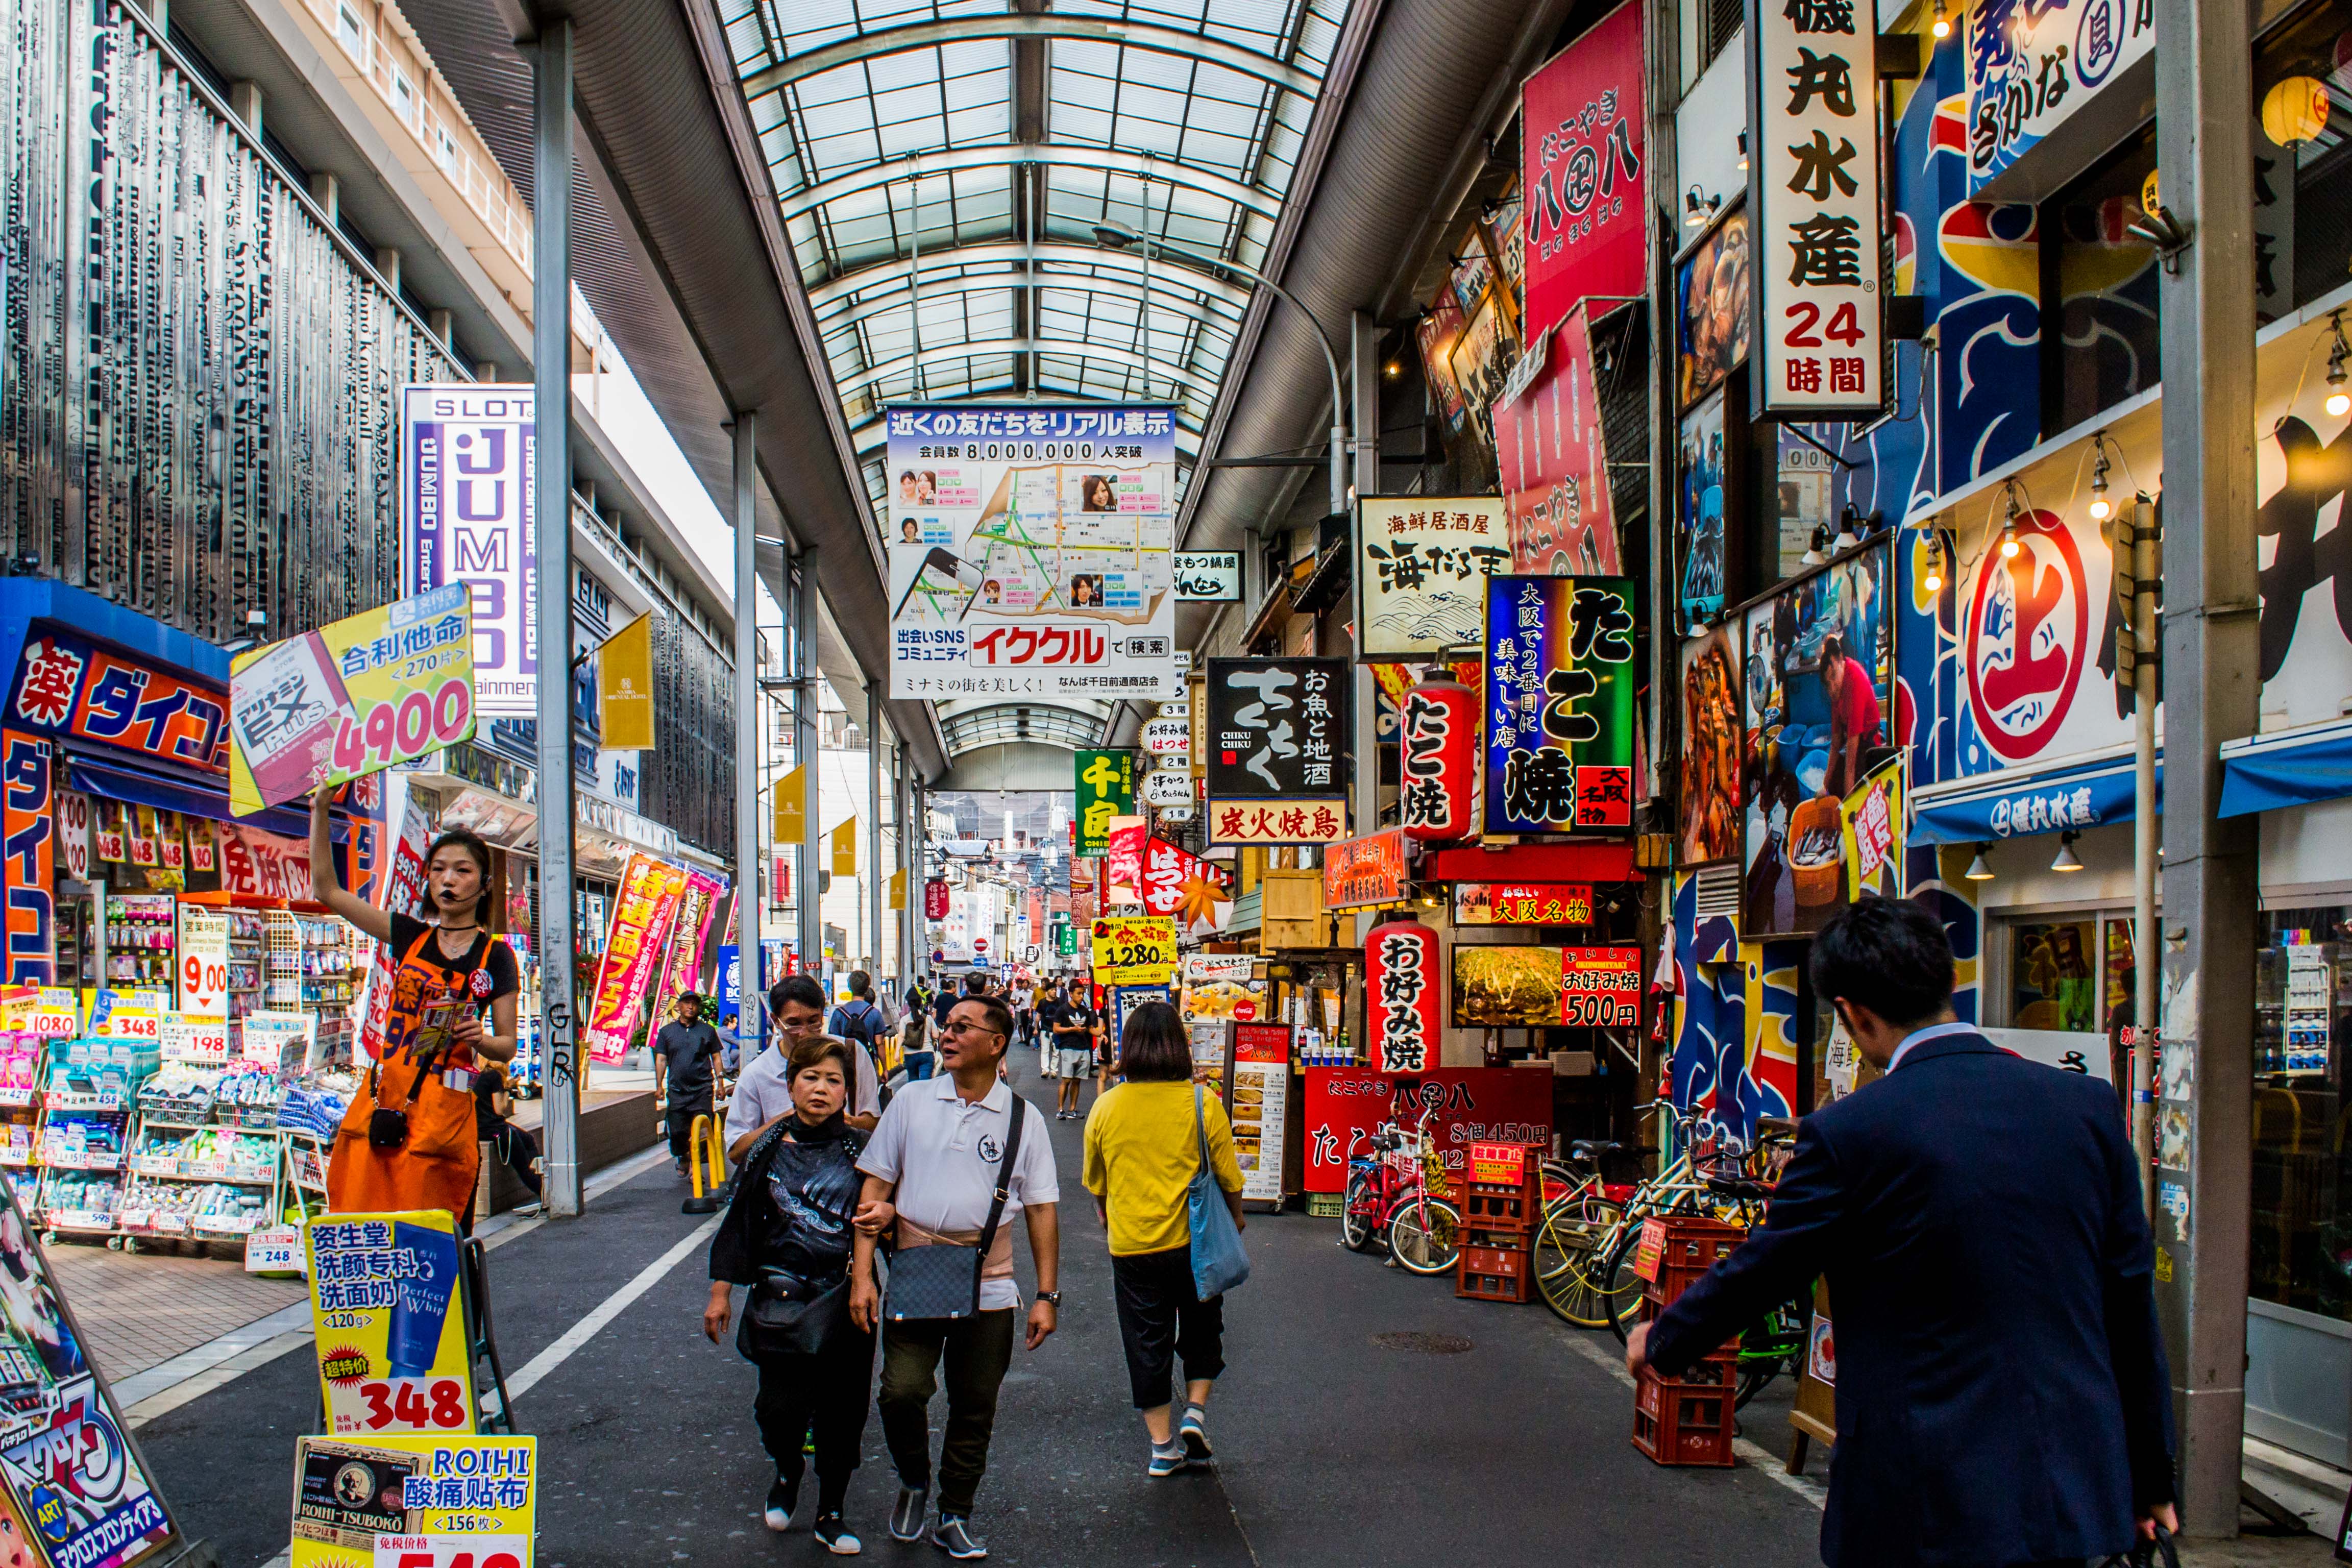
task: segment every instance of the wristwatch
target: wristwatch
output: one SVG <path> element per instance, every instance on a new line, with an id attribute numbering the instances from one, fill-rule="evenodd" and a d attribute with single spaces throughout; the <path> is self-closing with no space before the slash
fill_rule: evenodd
<path id="1" fill-rule="evenodd" d="M 1058 1307 L 1061 1300 L 1061 1291 L 1038 1291 L 1034 1299 L 1038 1301 Z"/>

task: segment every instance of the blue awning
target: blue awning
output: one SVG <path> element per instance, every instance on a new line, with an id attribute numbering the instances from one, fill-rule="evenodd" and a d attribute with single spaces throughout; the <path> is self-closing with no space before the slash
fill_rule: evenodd
<path id="1" fill-rule="evenodd" d="M 310 832 L 309 813 L 278 806 L 242 819 L 232 816 L 224 780 L 215 785 L 148 769 L 94 761 L 71 754 L 67 759 L 67 787 L 121 803 L 220 821 L 233 821 L 286 837 L 307 841 Z M 339 807 L 330 820 L 333 841 L 348 841 L 348 820 Z"/>
<path id="2" fill-rule="evenodd" d="M 1991 841 L 2127 822 L 2135 816 L 2134 763 L 2126 757 L 2024 777 L 1999 775 L 1966 791 L 1916 802 L 1910 841 L 1916 843 L 1954 844 Z M 2161 811 L 2163 767 L 2160 754 L 2157 763 L 2157 805 Z"/>
<path id="3" fill-rule="evenodd" d="M 2225 817 L 2352 795 L 2352 720 L 2324 724 L 2275 736 L 2259 737 L 2225 745 L 2220 750 L 2224 776 L 2219 816 Z"/>

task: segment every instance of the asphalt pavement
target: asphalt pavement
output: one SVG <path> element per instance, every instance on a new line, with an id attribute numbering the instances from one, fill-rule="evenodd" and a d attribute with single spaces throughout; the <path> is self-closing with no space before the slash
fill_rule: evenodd
<path id="1" fill-rule="evenodd" d="M 1146 1479 L 1147 1442 L 1128 1398 L 1101 1226 L 1076 1179 L 1081 1123 L 1051 1121 L 1052 1088 L 1034 1079 L 1035 1053 L 1016 1052 L 1015 1082 L 1046 1113 L 1063 1179 L 1062 1329 L 1034 1353 L 1016 1350 L 973 1522 L 997 1562 L 1052 1568 L 1117 1562 L 1123 1568 L 1379 1568 L 1385 1564 L 1567 1563 L 1668 1568 L 1796 1568 L 1817 1562 L 1818 1505 L 1753 1462 L 1727 1470 L 1658 1469 L 1630 1447 L 1631 1392 L 1607 1364 L 1615 1341 L 1564 1327 L 1544 1310 L 1456 1300 L 1449 1281 L 1419 1279 L 1338 1247 L 1336 1222 L 1291 1214 L 1250 1218 L 1253 1279 L 1227 1300 L 1227 1369 L 1211 1407 L 1215 1465 L 1169 1479 Z M 751 1415 L 753 1369 L 698 1330 L 709 1279 L 701 1245 L 678 1250 L 708 1220 L 678 1212 L 686 1184 L 663 1163 L 599 1197 L 582 1221 L 540 1225 L 490 1254 L 491 1290 L 504 1363 L 511 1378 L 551 1352 L 515 1405 L 520 1426 L 541 1436 L 540 1563 L 545 1568 L 825 1561 L 805 1527 L 779 1538 L 759 1518 L 771 1471 Z M 215 1543 L 227 1568 L 256 1568 L 286 1551 L 294 1440 L 316 1417 L 310 1362 L 289 1353 L 150 1422 L 139 1436 L 184 1528 Z M 870 1556 L 893 1563 L 946 1562 L 933 1547 L 891 1542 L 884 1527 L 896 1483 L 874 1418 L 847 1511 Z M 1785 1403 L 1768 1394 L 1748 1411 L 1748 1433 L 1768 1449 L 1783 1447 Z M 605 1321 L 583 1342 L 576 1329 L 604 1307 Z"/>

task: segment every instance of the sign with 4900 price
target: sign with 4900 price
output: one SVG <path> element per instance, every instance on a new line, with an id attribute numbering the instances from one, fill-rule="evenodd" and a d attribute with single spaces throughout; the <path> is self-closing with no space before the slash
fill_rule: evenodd
<path id="1" fill-rule="evenodd" d="M 1095 982 L 1108 985 L 1168 984 L 1172 978 L 1176 959 L 1175 919 L 1164 915 L 1099 919 L 1092 926 L 1092 957 Z"/>

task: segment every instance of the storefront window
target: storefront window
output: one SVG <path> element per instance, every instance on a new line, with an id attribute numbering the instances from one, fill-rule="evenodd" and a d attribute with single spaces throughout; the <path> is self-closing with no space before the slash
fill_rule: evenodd
<path id="1" fill-rule="evenodd" d="M 2347 1041 L 2352 1038 L 2352 907 L 2271 910 L 2266 916 L 2266 942 L 2257 959 L 2252 1123 L 2253 1152 L 2250 1293 L 2256 1299 L 2352 1321 L 2352 1219 L 2340 1205 L 2347 1171 L 2345 1136 Z"/>

